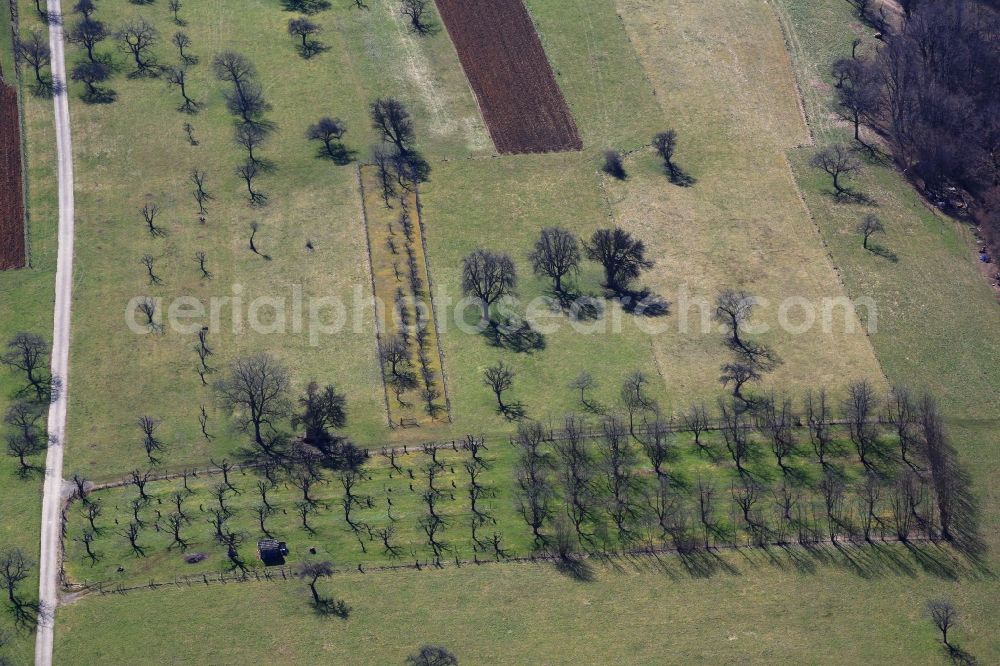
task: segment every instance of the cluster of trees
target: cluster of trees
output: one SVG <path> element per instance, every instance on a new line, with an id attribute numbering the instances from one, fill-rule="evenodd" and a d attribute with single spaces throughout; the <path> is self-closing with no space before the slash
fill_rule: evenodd
<path id="1" fill-rule="evenodd" d="M 607 413 L 595 424 L 569 414 L 556 433 L 533 421 L 521 422 L 512 443 L 516 453 L 512 491 L 515 507 L 532 535 L 535 549 L 571 560 L 577 552 L 667 546 L 684 553 L 723 545 L 894 540 L 942 538 L 962 547 L 973 537 L 965 477 L 944 432 L 935 400 L 898 388 L 880 398 L 866 381 L 851 384 L 843 401 L 833 401 L 824 390 L 806 395 L 799 412 L 789 399 L 773 395 L 755 402 L 754 411 L 740 411 L 737 401 L 720 401 L 715 414 L 699 403 L 675 419 L 665 417 L 647 393 L 648 381 L 641 373 L 631 373 L 621 385 L 621 414 Z M 385 555 L 397 559 L 409 548 L 398 542 L 392 495 L 386 497 L 386 521 L 379 527 L 358 518 L 354 510 L 375 508 L 374 499 L 360 491 L 360 482 L 371 479 L 357 466 L 342 466 L 328 479 L 325 458 L 309 447 L 292 446 L 266 458 L 255 484 L 261 500 L 253 507 L 261 533 L 271 537 L 268 522 L 273 515 L 294 512 L 309 533 L 313 517 L 337 504 L 363 552 L 380 542 Z M 187 549 L 192 525 L 208 521 L 213 539 L 225 547 L 234 568 L 245 569 L 239 550 L 250 536 L 232 527 L 232 495 L 246 491 L 230 482 L 231 463 L 215 463 L 218 482 L 210 488 L 211 503 L 200 503 L 195 513 L 186 472 L 182 487 L 167 500 L 152 498 L 146 487 L 152 474 L 133 471 L 129 482 L 137 489 L 128 523 L 114 529 L 138 557 L 146 554 L 142 536 L 149 527 L 173 536 L 170 548 Z M 424 445 L 426 488 L 415 488 L 413 470 L 401 467 L 396 449 L 382 449 L 393 474 L 407 475 L 426 508 L 416 520 L 435 564 L 457 550 L 445 534 L 459 517 L 442 512 L 442 500 L 455 499 L 458 486 L 439 483 L 447 467 L 435 445 Z M 499 491 L 483 480 L 489 466 L 484 439 L 470 436 L 464 441 L 468 524 L 475 556 L 510 558 L 490 506 Z M 343 397 L 312 384 L 301 401 L 295 425 L 305 427 L 307 441 L 323 440 L 345 421 Z M 74 477 L 88 526 L 77 538 L 93 562 L 100 558 L 91 543 L 110 523 L 100 524 L 101 502 L 88 497 L 86 481 Z M 676 463 L 685 445 L 713 460 L 731 458 L 733 474 L 690 477 Z M 289 509 L 269 495 L 281 483 L 302 493 Z M 316 489 L 333 481 L 343 489 L 339 501 L 328 503 L 317 497 Z M 775 478 L 760 457 L 769 448 L 781 473 Z M 861 462 L 860 474 L 848 473 L 853 459 Z M 257 409 L 264 419 L 274 411 L 266 405 Z"/>
<path id="2" fill-rule="evenodd" d="M 581 262 L 584 257 L 601 265 L 604 271 L 604 286 L 622 301 L 624 307 L 648 313 L 664 308 L 663 300 L 650 295 L 648 291 L 631 290 L 631 283 L 655 264 L 648 258 L 645 243 L 619 227 L 597 229 L 587 241 L 580 241 L 574 233 L 561 227 L 550 227 L 542 230 L 527 258 L 536 276 L 552 280 L 554 294 L 562 303 L 572 303 L 578 294 L 568 281 L 578 274 Z M 505 297 L 516 295 L 518 278 L 515 263 L 509 254 L 480 248 L 467 255 L 462 263 L 462 287 L 464 294 L 477 302 L 481 310 L 481 322 L 495 327 L 498 322 L 494 319 L 493 306 Z"/>
<path id="3" fill-rule="evenodd" d="M 254 181 L 257 176 L 270 168 L 271 164 L 254 152 L 262 145 L 274 128 L 273 124 L 263 116 L 271 108 L 264 95 L 263 88 L 257 79 L 256 67 L 244 56 L 231 50 L 217 55 L 213 60 L 213 70 L 217 78 L 232 85 L 225 95 L 227 108 L 234 117 L 234 141 L 248 152 L 245 160 L 235 168 L 235 172 L 246 184 L 249 201 L 252 206 L 261 206 L 267 204 L 268 194 L 254 188 Z"/>
<path id="4" fill-rule="evenodd" d="M 879 30 L 884 44 L 874 54 L 860 58 L 856 49 L 851 58 L 842 58 L 833 63 L 833 73 L 837 81 L 837 100 L 844 114 L 854 125 L 856 140 L 864 142 L 858 128 L 865 123 L 888 138 L 896 160 L 916 184 L 942 206 L 963 212 L 968 203 L 996 243 L 1000 235 L 1000 70 L 1000 50 L 994 37 L 1000 25 L 1000 13 L 994 3 L 983 0 L 963 0 L 945 3 L 916 0 L 901 2 L 904 12 L 898 25 L 873 8 L 873 3 L 855 0 L 859 15 Z"/>
<path id="5" fill-rule="evenodd" d="M 16 392 L 14 400 L 5 412 L 3 422 L 7 427 L 4 436 L 8 454 L 18 459 L 18 474 L 23 478 L 39 469 L 30 459 L 46 450 L 48 443 L 45 420 L 49 403 L 58 396 L 60 385 L 58 378 L 51 376 L 49 362 L 50 346 L 44 338 L 32 332 L 19 332 L 10 338 L 0 359 L 0 363 L 23 379 L 25 385 Z"/>
<path id="6" fill-rule="evenodd" d="M 315 382 L 308 383 L 304 394 L 297 399 L 298 409 L 294 407 L 290 393 L 291 384 L 287 368 L 265 352 L 234 360 L 225 376 L 214 383 L 214 388 L 223 409 L 232 416 L 233 424 L 238 431 L 248 434 L 255 452 L 267 458 L 280 459 L 312 450 L 325 465 L 336 468 L 355 468 L 364 460 L 365 454 L 337 431 L 346 426 L 346 396 L 331 385 L 321 386 Z M 281 426 L 287 422 L 294 429 L 304 429 L 302 436 L 295 438 Z"/>
<path id="7" fill-rule="evenodd" d="M 664 172 L 672 184 L 684 187 L 692 186 L 696 180 L 675 162 L 674 155 L 677 145 L 677 134 L 675 130 L 669 129 L 655 134 L 652 140 L 652 145 L 656 153 L 662 161 Z M 616 179 L 624 180 L 628 177 L 624 167 L 622 152 L 613 149 L 605 151 L 602 170 Z"/>
<path id="8" fill-rule="evenodd" d="M 163 74 L 168 85 L 179 90 L 183 100 L 178 110 L 190 114 L 196 113 L 202 105 L 187 93 L 187 69 L 198 62 L 198 57 L 184 51 L 191 45 L 191 38 L 183 31 L 176 31 L 169 40 L 178 50 L 179 60 L 178 64 L 161 66 L 152 52 L 161 39 L 159 31 L 146 19 L 139 17 L 128 21 L 115 30 L 96 17 L 97 7 L 95 0 L 77 0 L 72 9 L 76 19 L 66 31 L 66 40 L 81 47 L 84 57 L 74 64 L 70 72 L 70 79 L 86 86 L 80 98 L 87 103 L 112 103 L 117 97 L 116 91 L 105 85 L 122 66 L 114 61 L 109 52 L 99 53 L 97 49 L 108 38 L 116 39 L 119 49 L 130 59 L 133 69 L 127 76 L 156 78 Z M 171 0 L 168 6 L 176 25 L 183 26 L 186 22 L 179 16 L 181 1 Z"/>
<path id="9" fill-rule="evenodd" d="M 262 474 L 255 485 L 261 501 L 254 507 L 261 532 L 270 537 L 266 521 L 281 509 L 268 496 L 281 482 L 299 489 L 303 497 L 293 505 L 304 529 L 310 530 L 309 517 L 327 506 L 314 497 L 313 490 L 320 485 L 331 483 L 327 473 L 332 470 L 345 490 L 343 505 L 346 523 L 358 534 L 367 533 L 367 526 L 352 519 L 351 508 L 372 501 L 351 492 L 361 477 L 360 469 L 368 455 L 337 432 L 347 424 L 346 397 L 333 387 L 310 383 L 294 406 L 288 395 L 289 383 L 285 368 L 264 354 L 235 361 L 228 377 L 216 383 L 220 401 L 234 416 L 235 424 L 241 431 L 249 433 L 262 457 L 258 466 Z M 187 481 L 197 473 L 182 472 L 183 490 L 173 494 L 170 500 L 173 510 L 168 513 L 154 507 L 146 486 L 154 475 L 137 469 L 131 472 L 128 481 L 138 493 L 130 502 L 131 520 L 116 531 L 136 556 L 143 557 L 147 554 L 141 537 L 148 528 L 173 535 L 170 548 L 188 549 L 188 537 L 196 515 L 188 506 L 188 498 L 194 494 Z M 213 505 L 199 504 L 197 514 L 207 514 L 213 538 L 225 547 L 233 567 L 246 570 L 239 549 L 249 536 L 230 526 L 236 511 L 227 503 L 230 496 L 243 493 L 229 477 L 236 467 L 227 460 L 213 464 L 222 479 L 210 489 Z M 89 524 L 77 538 L 93 563 L 102 557 L 93 548 L 94 540 L 111 526 L 98 524 L 104 510 L 100 500 L 91 498 L 87 481 L 75 474 L 76 497 Z M 165 450 L 164 442 L 156 435 L 160 422 L 147 414 L 137 419 L 144 449 L 152 466 L 160 462 L 156 455 Z M 301 434 L 294 438 L 279 428 L 279 423 L 286 420 Z M 154 508 L 155 520 L 149 517 L 149 508 Z M 204 434 L 206 418 L 202 418 L 202 430 Z"/>
<path id="10" fill-rule="evenodd" d="M 604 416 L 596 432 L 575 415 L 567 416 L 561 432 L 548 433 L 538 423 L 522 422 L 513 443 L 518 450 L 515 478 L 518 508 L 539 547 L 565 551 L 568 536 L 583 549 L 625 547 L 657 538 L 681 551 L 711 547 L 713 543 L 738 543 L 739 529 L 755 544 L 851 540 L 941 538 L 960 545 L 974 538 L 966 496 L 968 483 L 945 436 L 935 402 L 929 395 L 915 400 L 906 389 L 895 389 L 882 401 L 865 381 L 852 384 L 844 401 L 836 407 L 824 391 L 806 396 L 804 413 L 797 413 L 788 399 L 771 396 L 750 413 L 740 412 L 735 402 L 720 401 L 717 418 L 709 420 L 706 408 L 697 404 L 677 421 L 664 419 L 653 402 L 643 395 L 641 378 L 628 377 L 622 390 L 628 421 L 614 414 Z M 711 453 L 703 434 L 713 430 L 737 472 L 728 489 L 732 502 L 728 511 L 719 502 L 719 480 L 689 479 L 671 470 L 669 463 L 677 458 L 680 434 L 690 434 L 697 449 Z M 746 467 L 764 445 L 770 448 L 782 473 L 778 484 L 770 483 L 768 474 Z M 802 438 L 807 440 L 821 469 L 816 481 L 788 466 L 789 458 L 805 456 Z M 844 456 L 847 439 L 865 468 L 857 481 L 851 481 L 831 458 Z M 645 454 L 654 477 L 640 474 L 640 454 Z"/>
<path id="11" fill-rule="evenodd" d="M 414 145 L 415 139 L 415 132 L 412 118 L 404 103 L 393 97 L 378 98 L 370 107 L 370 116 L 373 128 L 380 136 L 380 143 L 371 148 L 371 163 L 376 167 L 383 200 L 387 208 L 391 207 L 392 201 L 412 191 L 418 185 L 428 179 L 430 172 L 430 166 Z"/>

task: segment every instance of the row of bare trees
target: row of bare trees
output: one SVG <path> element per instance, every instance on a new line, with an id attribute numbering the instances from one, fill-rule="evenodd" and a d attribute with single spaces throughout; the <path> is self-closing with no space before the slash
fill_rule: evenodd
<path id="1" fill-rule="evenodd" d="M 903 389 L 894 389 L 886 401 L 878 401 L 861 382 L 853 386 L 840 408 L 842 418 L 834 422 L 825 392 L 807 397 L 805 416 L 793 415 L 789 401 L 774 401 L 752 420 L 723 402 L 719 421 L 685 417 L 678 426 L 654 413 L 632 434 L 626 421 L 614 415 L 604 417 L 596 431 L 575 415 L 568 416 L 560 433 L 546 432 L 539 423 L 523 422 L 513 442 L 518 452 L 515 474 L 517 506 L 538 547 L 564 547 L 567 532 L 582 549 L 611 549 L 661 541 L 681 550 L 739 543 L 741 532 L 751 544 L 855 540 L 941 538 L 963 548 L 978 549 L 976 518 L 966 475 L 944 433 L 934 399 L 926 395 L 916 404 Z M 729 511 L 719 502 L 722 482 L 719 478 L 690 478 L 670 464 L 678 459 L 679 433 L 691 433 L 697 449 L 711 453 L 703 436 L 706 430 L 716 431 L 738 474 L 728 482 Z M 788 456 L 800 456 L 799 431 L 804 429 L 821 465 L 815 477 L 787 466 Z M 776 483 L 762 469 L 745 466 L 766 442 L 783 473 Z M 849 439 L 863 464 L 854 481 L 844 468 L 830 463 L 833 455 L 843 456 L 842 440 Z M 884 447 L 897 438 L 897 455 Z M 882 464 L 873 464 L 875 446 Z M 649 460 L 640 465 L 640 452 Z M 641 470 L 652 468 L 652 477 Z"/>
<path id="2" fill-rule="evenodd" d="M 6 348 L 0 357 L 0 363 L 17 376 L 23 384 L 15 393 L 14 398 L 4 414 L 3 423 L 7 427 L 4 436 L 8 455 L 18 459 L 18 475 L 24 478 L 42 469 L 31 460 L 46 450 L 49 442 L 46 430 L 46 417 L 49 403 L 58 397 L 61 384 L 59 378 L 51 376 L 49 363 L 50 345 L 43 337 L 35 333 L 22 331 L 15 334 L 7 341 Z"/>
<path id="3" fill-rule="evenodd" d="M 272 168 L 272 164 L 255 153 L 274 129 L 274 124 L 267 120 L 264 115 L 271 107 L 267 101 L 255 67 L 244 55 L 228 50 L 217 55 L 213 60 L 212 67 L 216 78 L 231 85 L 231 89 L 225 93 L 226 106 L 234 119 L 234 141 L 248 152 L 245 160 L 235 168 L 235 172 L 245 182 L 251 206 L 264 206 L 268 199 L 267 194 L 254 187 L 254 180 L 262 173 Z"/>
<path id="4" fill-rule="evenodd" d="M 428 415 L 435 419 L 444 409 L 439 400 L 443 397 L 441 381 L 433 360 L 437 353 L 431 337 L 433 323 L 430 302 L 429 285 L 425 283 L 418 238 L 419 212 L 411 206 L 411 196 L 419 184 L 429 177 L 429 165 L 414 147 L 415 135 L 412 119 L 404 104 L 394 97 L 376 99 L 369 108 L 372 126 L 379 134 L 382 142 L 372 148 L 371 155 L 383 201 L 387 209 L 398 207 L 397 221 L 388 223 L 385 249 L 391 254 L 396 285 L 393 306 L 393 317 L 396 333 L 384 337 L 379 344 L 379 354 L 388 387 L 400 407 L 410 407 L 404 396 L 413 391 L 418 392 Z"/>

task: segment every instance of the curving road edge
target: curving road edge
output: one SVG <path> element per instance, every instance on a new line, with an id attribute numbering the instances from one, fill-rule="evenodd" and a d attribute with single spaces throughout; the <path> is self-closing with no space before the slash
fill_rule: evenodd
<path id="1" fill-rule="evenodd" d="M 63 477 L 63 453 L 67 405 L 71 299 L 74 244 L 74 211 L 72 149 L 67 91 L 63 90 L 53 95 L 57 149 L 58 189 L 59 206 L 58 249 L 51 361 L 51 374 L 62 381 L 62 390 L 50 406 L 47 424 L 50 445 L 47 452 L 43 492 L 39 565 L 39 608 L 35 654 L 35 666 L 52 666 L 55 612 L 58 601 L 58 583 L 61 566 L 61 525 Z M 61 22 L 56 21 L 49 25 L 52 80 L 65 86 L 68 81 L 65 69 L 63 32 Z M 46 6 L 50 15 L 61 17 L 60 0 L 47 0 Z"/>

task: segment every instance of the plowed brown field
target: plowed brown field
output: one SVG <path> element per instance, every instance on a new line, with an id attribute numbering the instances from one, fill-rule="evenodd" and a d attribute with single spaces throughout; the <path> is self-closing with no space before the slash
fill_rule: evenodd
<path id="1" fill-rule="evenodd" d="M 576 125 L 559 88 L 531 19 L 521 0 L 436 0 L 437 6 L 479 103 L 484 118 L 499 153 L 524 153 L 577 150 L 583 148 Z"/>
<path id="2" fill-rule="evenodd" d="M 25 249 L 24 218 L 19 123 L 16 89 L 0 81 L 0 270 L 24 267 L 26 258 Z"/>

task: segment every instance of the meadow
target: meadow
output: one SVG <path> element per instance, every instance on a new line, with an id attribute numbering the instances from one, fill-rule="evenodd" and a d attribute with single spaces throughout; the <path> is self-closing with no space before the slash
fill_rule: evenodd
<path id="1" fill-rule="evenodd" d="M 510 478 L 511 456 L 503 441 L 513 429 L 480 379 L 483 368 L 503 358 L 517 373 L 511 393 L 531 417 L 551 425 L 581 405 L 568 381 L 586 369 L 599 380 L 591 398 L 610 409 L 628 372 L 641 369 L 654 379 L 649 392 L 668 414 L 721 395 L 717 368 L 726 357 L 720 333 L 681 333 L 674 308 L 655 337 L 611 303 L 598 321 L 602 334 L 580 335 L 563 313 L 552 313 L 542 347 L 528 353 L 497 347 L 456 327 L 440 297 L 438 326 L 454 422 L 389 431 L 369 298 L 371 290 L 355 168 L 320 160 L 303 133 L 320 115 L 340 116 L 348 126 L 345 143 L 363 161 L 374 140 L 366 105 L 380 95 L 397 95 L 413 112 L 418 146 L 433 168 L 420 193 L 429 273 L 444 295 L 458 299 L 461 257 L 479 245 L 512 254 L 520 275 L 518 312 L 550 286 L 531 274 L 526 255 L 541 228 L 559 224 L 585 237 L 601 226 L 621 224 L 646 242 L 657 265 L 639 280 L 677 305 L 683 290 L 711 299 L 721 287 L 740 287 L 769 298 L 872 298 L 878 307 L 877 330 L 863 309 L 853 331 L 789 335 L 775 326 L 774 308 L 762 307 L 758 317 L 773 328 L 761 336 L 785 361 L 763 385 L 794 394 L 868 377 L 882 390 L 897 382 L 938 395 L 953 440 L 980 496 L 983 535 L 992 550 L 1000 545 L 1000 499 L 990 481 L 998 473 L 1000 310 L 975 265 L 968 228 L 929 209 L 894 169 L 873 160 L 855 180 L 877 204 L 896 263 L 864 251 L 853 227 L 870 207 L 834 202 L 808 160 L 816 146 L 847 137 L 831 106 L 828 61 L 849 51 L 852 37 L 868 33 L 840 0 L 706 3 L 683 0 L 527 0 L 526 4 L 583 140 L 583 152 L 496 157 L 446 30 L 413 36 L 388 0 L 370 0 L 366 11 L 343 2 L 315 16 L 326 51 L 301 60 L 284 28 L 290 16 L 275 0 L 185 5 L 181 12 L 200 63 L 189 70 L 189 91 L 204 105 L 195 116 L 177 112 L 180 96 L 161 80 L 114 76 L 115 103 L 86 106 L 71 86 L 77 184 L 77 245 L 67 469 L 97 481 L 113 481 L 147 464 L 135 418 L 144 413 L 159 419 L 166 447 L 159 473 L 238 456 L 244 445 L 197 374 L 194 336 L 134 334 L 123 323 L 132 296 L 242 296 L 363 294 L 355 326 L 313 344 L 307 335 L 225 330 L 210 334 L 217 373 L 238 355 L 266 349 L 289 367 L 298 391 L 310 380 L 335 384 L 348 395 L 350 437 L 370 448 L 482 434 L 496 446 L 495 484 Z M 945 657 L 922 608 L 928 596 L 949 595 L 963 612 L 955 640 L 984 664 L 997 660 L 995 554 L 975 567 L 946 547 L 920 554 L 903 547 L 745 549 L 690 561 L 673 555 L 588 561 L 586 580 L 573 579 L 549 563 L 469 565 L 367 574 L 348 572 L 356 563 L 387 564 L 376 542 L 370 555 L 332 518 L 310 536 L 296 528 L 292 490 L 282 490 L 287 512 L 275 526 L 297 551 L 312 544 L 344 568 L 321 587 L 352 607 L 347 620 L 317 617 L 307 605 L 304 584 L 284 581 L 137 590 L 124 595 L 83 594 L 58 611 L 56 659 L 70 663 L 104 661 L 230 661 L 274 650 L 290 663 L 307 663 L 320 653 L 342 663 L 396 663 L 421 642 L 447 643 L 464 662 L 831 661 L 939 662 Z M 51 149 L 51 119 L 50 102 L 27 97 L 33 269 L 0 276 L 0 293 L 17 320 L 0 322 L 0 330 L 50 329 L 54 211 Z M 260 150 L 276 167 L 258 180 L 271 199 L 266 207 L 250 208 L 234 168 L 240 156 L 210 59 L 224 48 L 244 51 L 257 66 L 277 129 Z M 114 580 L 113 564 L 127 559 L 125 583 L 184 574 L 188 569 L 161 533 L 150 541 L 157 553 L 141 560 L 117 537 L 103 545 L 105 560 L 90 568 L 75 537 L 82 516 L 72 515 L 67 565 L 74 580 Z M 117 22 L 141 13 L 159 29 L 158 61 L 176 62 L 165 2 L 139 8 L 122 0 L 100 0 L 97 18 Z M 678 162 L 695 180 L 690 188 L 669 184 L 648 145 L 653 134 L 669 127 L 679 130 Z M 513 550 L 528 553 L 531 539 L 507 494 L 493 502 Z M 205 169 L 213 199 L 202 223 L 187 179 L 192 168 Z M 37 483 L 14 480 L 12 470 L 1 477 L 20 508 L 37 513 Z M 609 147 L 625 151 L 628 179 L 618 183 L 599 172 L 601 153 Z M 157 202 L 167 236 L 153 239 L 145 230 L 139 208 Z M 109 517 L 127 520 L 132 489 L 108 489 Z M 600 294 L 600 269 L 588 261 L 574 283 L 584 293 Z M 36 535 L 4 520 L 0 534 L 32 548 Z M 380 499 L 390 485 L 384 461 L 376 455 L 371 465 Z M 138 259 L 152 253 L 163 284 L 149 285 Z M 251 489 L 233 501 L 252 532 Z M 205 251 L 213 277 L 201 279 L 193 255 Z M 201 436 L 197 416 L 205 406 L 212 440 Z M 225 554 L 215 548 L 205 568 L 225 568 Z M 248 248 L 251 222 L 259 225 L 255 241 L 268 260 Z M 405 532 L 407 546 L 417 549 L 421 534 Z M 99 48 L 127 67 L 110 42 Z M 189 121 L 199 145 L 191 145 L 182 126 Z M 167 502 L 176 481 L 155 489 Z M 26 642 L 15 644 L 15 657 L 30 654 Z M 399 511 L 418 511 L 411 497 Z"/>

